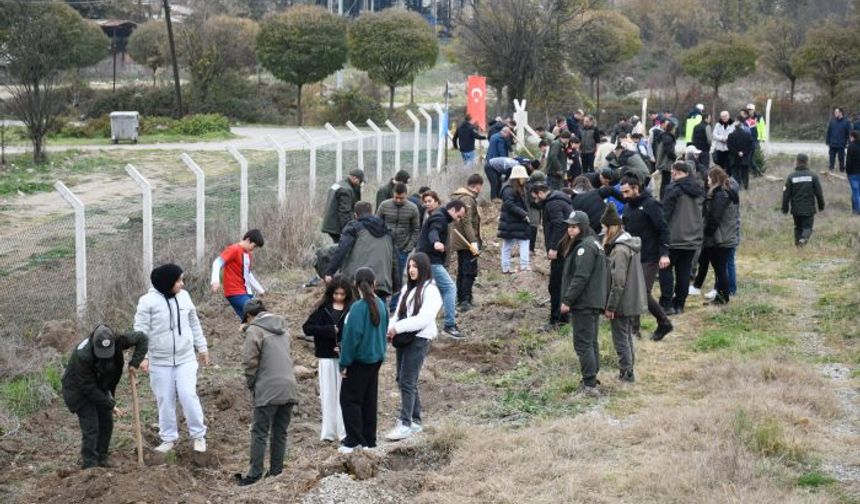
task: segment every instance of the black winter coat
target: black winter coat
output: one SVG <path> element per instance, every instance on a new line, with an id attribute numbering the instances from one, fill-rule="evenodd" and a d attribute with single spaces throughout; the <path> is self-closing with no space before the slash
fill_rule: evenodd
<path id="1" fill-rule="evenodd" d="M 711 125 L 704 122 L 702 122 L 693 127 L 692 138 L 691 137 L 692 143 L 695 147 L 704 152 L 710 152 L 711 144 L 707 135 L 707 128 Z"/>
<path id="2" fill-rule="evenodd" d="M 478 133 L 476 126 L 469 122 L 463 121 L 456 130 L 452 140 L 453 145 L 455 149 L 458 149 L 462 152 L 470 152 L 475 150 L 475 140 L 477 139 L 482 140 L 487 138 Z"/>
<path id="3" fill-rule="evenodd" d="M 641 193 L 637 198 L 625 201 L 625 209 L 622 218 L 625 230 L 635 237 L 640 237 L 642 244 L 642 248 L 640 256 L 642 263 L 654 263 L 659 262 L 660 257 L 669 255 L 669 246 L 670 238 L 668 226 L 665 220 L 661 203 L 652 196 L 650 192 Z"/>
<path id="4" fill-rule="evenodd" d="M 62 393 L 64 401 L 70 411 L 74 413 L 86 404 L 91 402 L 99 409 L 111 409 L 115 407 L 114 393 L 121 377 L 124 365 L 123 351 L 134 345 L 135 349 L 129 365 L 137 368 L 146 355 L 148 348 L 148 340 L 146 334 L 139 332 L 130 332 L 123 334 L 118 334 L 115 341 L 116 349 L 113 359 L 97 359 L 93 352 L 92 334 L 78 345 L 72 353 L 62 379 Z"/>
<path id="5" fill-rule="evenodd" d="M 586 212 L 589 216 L 590 226 L 596 234 L 600 233 L 602 227 L 600 221 L 606 205 L 598 190 L 593 190 L 586 192 L 573 195 L 571 203 L 572 210 L 578 210 Z"/>
<path id="6" fill-rule="evenodd" d="M 543 227 L 546 249 L 548 251 L 552 249 L 558 250 L 558 245 L 560 241 L 566 234 L 567 225 L 565 221 L 569 216 L 572 210 L 570 197 L 566 194 L 560 191 L 552 191 L 543 203 Z"/>
<path id="7" fill-rule="evenodd" d="M 860 141 L 856 141 L 851 143 L 850 143 L 848 147 L 845 166 L 847 175 L 860 175 Z"/>
<path id="8" fill-rule="evenodd" d="M 332 304 L 327 302 L 317 308 L 308 318 L 305 322 L 302 327 L 304 334 L 314 337 L 315 356 L 318 358 L 339 358 L 338 353 L 334 350 L 339 343 L 344 322 L 350 306 L 346 305 L 343 312 L 339 318 L 335 317 Z"/>
<path id="9" fill-rule="evenodd" d="M 733 166 L 749 166 L 751 161 L 751 154 L 753 147 L 753 140 L 752 136 L 740 127 L 735 127 L 734 131 L 729 134 L 727 142 L 728 149 L 731 157 Z M 742 157 L 738 153 L 743 153 Z"/>
<path id="10" fill-rule="evenodd" d="M 430 258 L 431 264 L 446 264 L 449 228 L 449 225 L 453 220 L 444 205 L 428 215 L 422 226 L 416 247 L 416 250 L 427 254 Z M 438 252 L 434 247 L 435 242 L 440 242 L 446 246 L 445 252 Z"/>
<path id="11" fill-rule="evenodd" d="M 528 219 L 528 205 L 525 193 L 521 198 L 510 184 L 506 184 L 501 191 L 501 195 L 502 203 L 497 236 L 502 239 L 517 240 L 528 240 L 530 237 L 530 225 Z"/>

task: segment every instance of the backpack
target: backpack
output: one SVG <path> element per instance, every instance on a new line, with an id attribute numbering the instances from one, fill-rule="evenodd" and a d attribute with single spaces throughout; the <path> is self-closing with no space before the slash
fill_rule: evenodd
<path id="1" fill-rule="evenodd" d="M 338 247 L 337 243 L 316 250 L 313 265 L 315 271 L 320 278 L 324 277 L 330 263 Z"/>

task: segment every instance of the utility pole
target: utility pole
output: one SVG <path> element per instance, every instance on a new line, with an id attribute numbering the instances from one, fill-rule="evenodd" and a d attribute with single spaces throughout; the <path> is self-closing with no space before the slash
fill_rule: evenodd
<path id="1" fill-rule="evenodd" d="M 343 85 L 343 69 L 337 71 L 336 76 L 336 89 L 342 89 Z M 341 18 L 343 15 L 343 0 L 337 0 L 338 14 Z"/>
<path id="2" fill-rule="evenodd" d="M 169 45 L 171 56 L 174 78 L 174 83 L 177 106 L 176 116 L 179 118 L 183 116 L 183 111 L 180 81 L 173 30 L 170 9 L 169 0 L 163 0 L 163 5 L 166 25 L 168 33 Z"/>

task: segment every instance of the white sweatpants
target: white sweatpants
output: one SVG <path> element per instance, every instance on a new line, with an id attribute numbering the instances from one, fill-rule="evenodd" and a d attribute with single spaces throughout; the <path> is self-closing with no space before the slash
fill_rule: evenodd
<path id="1" fill-rule="evenodd" d="M 319 362 L 318 371 L 322 417 L 321 430 L 321 440 L 339 441 L 344 439 L 346 435 L 339 399 L 342 378 L 339 367 L 339 360 L 335 358 L 320 358 Z"/>
<path id="2" fill-rule="evenodd" d="M 202 407 L 196 391 L 196 387 L 198 364 L 196 360 L 175 366 L 150 366 L 150 386 L 156 398 L 159 417 L 159 436 L 163 442 L 174 442 L 179 438 L 176 415 L 176 402 L 177 394 L 185 416 L 190 438 L 194 439 L 206 437 L 207 428 L 204 424 L 204 417 Z"/>

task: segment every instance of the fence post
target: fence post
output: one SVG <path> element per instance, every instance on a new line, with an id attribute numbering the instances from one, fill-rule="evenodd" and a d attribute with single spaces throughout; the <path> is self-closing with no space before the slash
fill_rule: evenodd
<path id="1" fill-rule="evenodd" d="M 427 174 L 430 175 L 432 171 L 432 152 L 433 148 L 432 133 L 432 118 L 424 108 L 418 108 L 419 113 L 425 118 L 427 125 L 427 142 L 426 149 L 427 153 L 426 166 Z"/>
<path id="2" fill-rule="evenodd" d="M 343 176 L 343 136 L 329 123 L 327 123 L 323 126 L 336 138 L 336 181 L 340 181 Z"/>
<path id="3" fill-rule="evenodd" d="M 186 152 L 181 155 L 182 162 L 194 173 L 196 180 L 196 262 L 198 269 L 202 269 L 204 265 L 205 243 L 205 174 L 197 164 Z"/>
<path id="4" fill-rule="evenodd" d="M 642 101 L 642 105 L 641 118 L 642 124 L 645 125 L 647 135 L 649 128 L 647 121 L 648 118 L 647 111 L 648 98 L 646 96 Z"/>
<path id="5" fill-rule="evenodd" d="M 385 125 L 391 130 L 394 135 L 395 143 L 394 150 L 395 148 L 395 161 L 394 172 L 395 174 L 400 171 L 401 167 L 401 144 L 400 131 L 390 120 L 386 120 Z"/>
<path id="6" fill-rule="evenodd" d="M 445 123 L 445 113 L 440 104 L 436 103 L 435 102 L 434 107 L 439 119 L 439 129 L 437 145 L 437 153 L 436 166 L 437 172 L 441 172 L 445 154 L 445 150 L 447 147 L 447 136 L 443 132 L 447 129 Z"/>
<path id="7" fill-rule="evenodd" d="M 765 145 L 765 153 L 770 155 L 770 139 L 771 123 L 770 121 L 771 117 L 772 99 L 768 99 L 766 104 L 765 117 L 765 133 L 764 138 L 766 139 L 764 143 Z"/>
<path id="8" fill-rule="evenodd" d="M 354 134 L 356 140 L 357 154 L 357 158 L 358 168 L 364 172 L 363 144 L 364 136 L 360 130 L 351 121 L 347 121 L 346 125 Z"/>
<path id="9" fill-rule="evenodd" d="M 420 132 L 420 120 L 412 111 L 407 109 L 406 112 L 407 116 L 412 120 L 414 126 L 413 147 L 413 176 L 417 175 L 419 167 L 419 154 Z"/>
<path id="10" fill-rule="evenodd" d="M 248 161 L 235 147 L 231 146 L 227 150 L 240 165 L 240 234 L 244 234 L 248 229 Z"/>
<path id="11" fill-rule="evenodd" d="M 282 210 L 286 203 L 286 149 L 269 134 L 267 137 L 268 142 L 274 147 L 278 154 L 278 203 Z"/>
<path id="12" fill-rule="evenodd" d="M 312 204 L 315 198 L 316 178 L 316 144 L 313 139 L 302 127 L 297 130 L 299 134 L 308 146 L 309 150 L 309 190 L 311 202 Z"/>
<path id="13" fill-rule="evenodd" d="M 382 183 L 383 178 L 382 169 L 382 145 L 383 139 L 381 130 L 371 119 L 367 119 L 366 124 L 375 132 L 376 140 L 376 165 L 377 179 L 379 183 Z"/>
<path id="14" fill-rule="evenodd" d="M 86 232 L 85 209 L 83 202 L 66 187 L 64 183 L 59 180 L 55 182 L 54 187 L 60 194 L 65 201 L 74 209 L 75 215 L 75 257 L 76 305 L 76 312 L 79 320 L 83 320 L 86 314 L 87 308 L 87 272 L 86 249 Z"/>
<path id="15" fill-rule="evenodd" d="M 143 256 L 142 266 L 144 283 L 148 282 L 150 273 L 153 267 L 153 232 L 152 209 L 152 196 L 151 185 L 132 164 L 127 164 L 125 169 L 128 174 L 135 182 L 142 192 Z"/>

